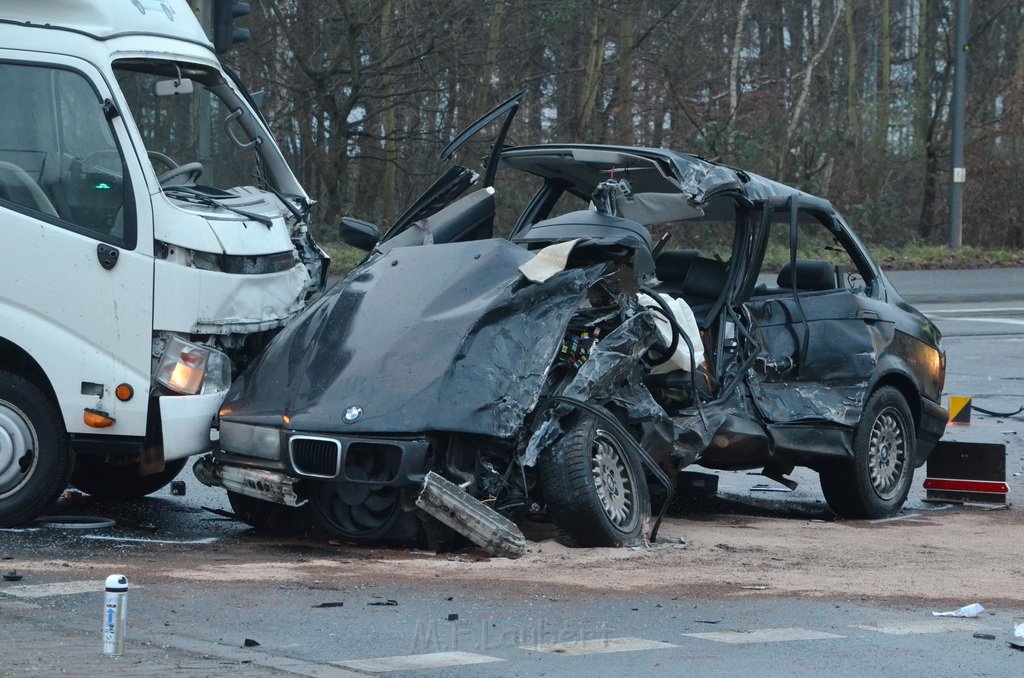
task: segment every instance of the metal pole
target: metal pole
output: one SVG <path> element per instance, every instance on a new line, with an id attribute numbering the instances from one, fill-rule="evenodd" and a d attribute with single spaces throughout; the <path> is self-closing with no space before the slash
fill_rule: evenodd
<path id="1" fill-rule="evenodd" d="M 964 161 L 965 92 L 966 88 L 966 62 L 968 26 L 968 0 L 956 0 L 956 38 L 954 72 L 954 84 L 951 103 L 952 109 L 951 164 L 952 176 L 949 195 L 949 211 L 948 244 L 950 248 L 961 248 L 962 242 L 963 197 L 966 172 Z"/>
<path id="2" fill-rule="evenodd" d="M 189 4 L 203 28 L 209 36 L 212 31 L 212 0 L 189 0 Z"/>
<path id="3" fill-rule="evenodd" d="M 212 148 L 211 131 L 209 127 L 212 116 L 211 95 L 204 90 L 199 93 L 198 101 L 200 126 L 197 132 L 198 155 L 197 160 L 205 166 L 206 180 L 213 186 L 215 169 L 212 160 Z M 191 6 L 206 34 L 212 38 L 213 22 L 212 0 L 191 0 Z"/>

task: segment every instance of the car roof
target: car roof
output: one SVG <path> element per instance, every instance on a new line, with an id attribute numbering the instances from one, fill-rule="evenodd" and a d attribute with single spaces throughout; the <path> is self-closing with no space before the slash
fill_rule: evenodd
<path id="1" fill-rule="evenodd" d="M 531 173 L 549 179 L 564 182 L 567 189 L 581 196 L 588 196 L 599 182 L 606 179 L 621 178 L 629 180 L 635 193 L 683 193 L 692 204 L 700 205 L 723 191 L 738 191 L 752 201 L 787 199 L 792 196 L 799 196 L 802 203 L 818 203 L 823 208 L 828 202 L 794 188 L 759 175 L 709 161 L 696 155 L 683 153 L 668 149 L 606 145 L 572 144 L 540 144 L 528 146 L 506 147 L 501 154 L 501 166 Z"/>

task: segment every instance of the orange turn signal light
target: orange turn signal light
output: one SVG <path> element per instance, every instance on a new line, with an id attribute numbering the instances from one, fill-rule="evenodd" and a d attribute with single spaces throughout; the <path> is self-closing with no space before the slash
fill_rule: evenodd
<path id="1" fill-rule="evenodd" d="M 132 386 L 126 383 L 122 383 L 115 388 L 115 395 L 119 400 L 124 402 L 129 400 L 133 397 L 134 393 Z"/>
<path id="2" fill-rule="evenodd" d="M 106 428 L 112 426 L 116 420 L 107 413 L 102 411 L 90 408 L 85 408 L 83 416 L 83 420 L 86 425 L 93 428 Z"/>

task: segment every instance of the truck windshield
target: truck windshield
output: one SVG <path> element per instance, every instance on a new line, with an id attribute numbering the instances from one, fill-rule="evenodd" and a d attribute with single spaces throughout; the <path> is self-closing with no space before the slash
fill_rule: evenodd
<path id="1" fill-rule="evenodd" d="M 235 187 L 262 184 L 265 176 L 260 162 L 259 143 L 263 132 L 261 124 L 226 83 L 223 75 L 214 69 L 189 63 L 135 59 L 118 61 L 114 65 L 114 71 L 145 145 L 149 158 L 162 187 L 183 186 L 229 190 Z"/>

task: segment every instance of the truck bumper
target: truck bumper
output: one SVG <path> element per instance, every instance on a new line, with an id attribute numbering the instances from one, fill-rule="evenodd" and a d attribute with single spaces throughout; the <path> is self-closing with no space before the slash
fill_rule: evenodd
<path id="1" fill-rule="evenodd" d="M 188 396 L 160 396 L 159 401 L 163 438 L 164 461 L 169 461 L 208 451 L 212 448 L 211 433 L 213 421 L 226 395 L 226 390 L 211 393 Z"/>

